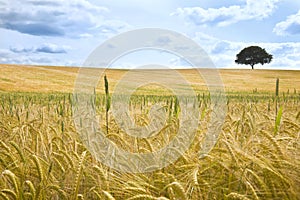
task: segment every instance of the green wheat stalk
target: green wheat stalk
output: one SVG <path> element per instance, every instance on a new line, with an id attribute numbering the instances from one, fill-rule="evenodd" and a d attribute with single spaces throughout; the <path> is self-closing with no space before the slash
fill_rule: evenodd
<path id="1" fill-rule="evenodd" d="M 283 108 L 282 105 L 279 109 L 279 110 L 276 117 L 275 122 L 274 135 L 277 135 L 279 128 L 283 112 Z"/>
<path id="2" fill-rule="evenodd" d="M 106 74 L 104 77 L 105 91 L 106 107 L 106 131 L 108 135 L 108 110 L 109 112 L 111 102 L 110 101 L 109 88 L 109 84 L 107 78 Z"/>
<path id="3" fill-rule="evenodd" d="M 276 79 L 276 83 L 275 98 L 275 102 L 276 100 L 275 105 L 275 113 L 277 117 L 278 107 L 278 103 L 279 89 L 279 78 Z"/>

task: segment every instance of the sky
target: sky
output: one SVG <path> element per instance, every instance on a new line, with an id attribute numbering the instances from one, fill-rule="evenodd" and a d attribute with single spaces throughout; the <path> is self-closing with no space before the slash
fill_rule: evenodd
<path id="1" fill-rule="evenodd" d="M 212 60 L 217 68 L 250 68 L 250 66 L 238 65 L 234 62 L 236 56 L 243 48 L 254 45 L 262 47 L 269 53 L 273 55 L 273 61 L 269 64 L 255 66 L 255 68 L 274 69 L 287 69 L 300 70 L 300 0 L 294 0 L 184 0 L 115 0 L 111 1 L 97 0 L 0 0 L 0 63 L 9 64 L 64 66 L 81 66 L 94 49 L 110 38 L 128 31 L 144 28 L 156 28 L 172 30 L 182 34 L 196 42 L 199 46 L 203 48 Z M 167 52 L 154 50 L 140 50 L 119 58 L 109 67 L 120 68 L 133 68 L 140 65 L 152 63 L 165 65 L 175 68 L 187 68 L 191 66 L 178 56 Z"/>

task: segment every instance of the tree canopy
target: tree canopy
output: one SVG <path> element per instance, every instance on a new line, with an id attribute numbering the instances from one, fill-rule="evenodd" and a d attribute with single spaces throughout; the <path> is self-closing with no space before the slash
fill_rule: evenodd
<path id="1" fill-rule="evenodd" d="M 272 61 L 273 57 L 272 55 L 267 53 L 266 50 L 258 46 L 250 46 L 245 48 L 241 51 L 241 52 L 236 55 L 236 60 L 234 61 L 238 64 L 242 64 L 249 65 L 254 69 L 254 65 L 259 63 L 263 65 Z"/>

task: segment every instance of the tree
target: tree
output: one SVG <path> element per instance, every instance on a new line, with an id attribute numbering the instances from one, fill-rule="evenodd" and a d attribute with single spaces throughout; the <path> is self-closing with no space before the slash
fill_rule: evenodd
<path id="1" fill-rule="evenodd" d="M 252 69 L 254 69 L 254 65 L 259 63 L 263 65 L 271 62 L 273 57 L 272 55 L 267 53 L 266 50 L 258 46 L 251 46 L 245 48 L 239 53 L 236 56 L 236 60 L 234 61 L 238 64 L 240 64 L 251 65 Z"/>

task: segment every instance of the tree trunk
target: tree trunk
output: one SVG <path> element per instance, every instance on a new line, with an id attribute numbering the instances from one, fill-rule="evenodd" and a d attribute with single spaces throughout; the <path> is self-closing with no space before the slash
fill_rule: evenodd
<path id="1" fill-rule="evenodd" d="M 251 64 L 252 70 L 254 69 L 254 64 Z"/>

